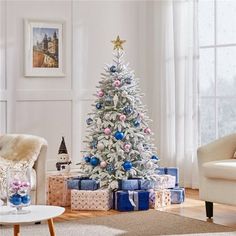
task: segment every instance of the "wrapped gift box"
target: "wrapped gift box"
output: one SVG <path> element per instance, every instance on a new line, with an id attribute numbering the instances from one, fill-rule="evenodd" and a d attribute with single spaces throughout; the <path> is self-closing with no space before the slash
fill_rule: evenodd
<path id="1" fill-rule="evenodd" d="M 74 177 L 76 178 L 72 178 L 67 181 L 68 190 L 69 189 L 86 190 L 97 190 L 99 187 L 99 181 L 98 181 L 83 177 L 84 178 L 80 177 Z"/>
<path id="2" fill-rule="evenodd" d="M 169 175 L 159 175 L 156 181 L 155 180 L 154 189 L 162 189 L 171 188 L 175 188 L 176 184 L 176 180 L 175 176 Z"/>
<path id="3" fill-rule="evenodd" d="M 121 180 L 117 183 L 119 183 L 119 190 L 143 190 L 152 189 L 154 186 L 155 182 L 150 180 L 144 179 L 135 179 L 135 178 L 133 179 Z"/>
<path id="4" fill-rule="evenodd" d="M 162 189 L 158 190 L 155 190 L 155 204 L 154 208 L 156 209 L 165 207 L 171 205 L 171 194 L 170 190 L 166 189 Z"/>
<path id="5" fill-rule="evenodd" d="M 155 208 L 155 190 L 153 189 L 148 190 L 149 192 L 149 208 Z"/>
<path id="6" fill-rule="evenodd" d="M 112 208 L 112 193 L 108 190 L 107 189 L 103 190 L 94 190 L 96 191 L 90 190 L 73 190 L 75 189 L 71 190 L 71 210 L 104 210 L 106 211 Z"/>
<path id="7" fill-rule="evenodd" d="M 168 175 L 175 176 L 176 180 L 175 187 L 178 187 L 179 185 L 179 169 L 176 167 L 170 167 L 166 168 L 161 167 L 157 168 L 158 173 L 157 171 L 157 173 L 160 175 Z"/>
<path id="8" fill-rule="evenodd" d="M 175 189 L 170 189 L 171 193 L 171 203 L 174 204 L 179 204 L 184 202 L 185 198 L 185 189 L 183 188 L 173 188 Z"/>
<path id="9" fill-rule="evenodd" d="M 71 192 L 67 187 L 67 180 L 71 178 L 71 176 L 69 175 L 52 175 L 47 178 L 47 203 L 48 205 L 63 206 L 63 207 L 70 206 L 71 200 Z"/>
<path id="10" fill-rule="evenodd" d="M 114 198 L 113 196 L 114 201 L 113 205 L 116 210 L 121 211 L 129 211 L 144 210 L 148 210 L 149 208 L 149 192 L 144 190 L 129 191 L 125 191 L 121 190 L 122 191 L 118 191 L 114 192 Z"/>

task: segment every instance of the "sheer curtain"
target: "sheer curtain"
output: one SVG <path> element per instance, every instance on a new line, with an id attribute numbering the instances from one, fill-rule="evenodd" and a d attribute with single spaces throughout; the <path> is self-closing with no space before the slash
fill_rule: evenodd
<path id="1" fill-rule="evenodd" d="M 197 16 L 197 1 L 191 0 L 169 0 L 167 1 L 159 1 L 155 2 L 155 8 L 159 11 L 158 21 L 159 19 L 157 41 L 159 45 L 159 55 L 157 59 L 159 64 L 158 84 L 160 93 L 159 98 L 159 116 L 158 114 L 160 124 L 159 131 L 159 142 L 160 156 L 162 160 L 162 165 L 171 166 L 176 166 L 180 168 L 180 183 L 186 187 L 191 187 L 195 188 L 198 186 L 197 167 L 196 150 L 198 141 L 197 110 L 198 103 L 197 94 L 198 66 L 198 47 Z"/>

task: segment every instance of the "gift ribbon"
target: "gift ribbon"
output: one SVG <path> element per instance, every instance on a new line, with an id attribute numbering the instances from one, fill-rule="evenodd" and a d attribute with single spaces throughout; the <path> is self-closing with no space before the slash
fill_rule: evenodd
<path id="1" fill-rule="evenodd" d="M 134 210 L 138 210 L 139 208 L 139 204 L 138 197 L 139 199 L 138 192 L 136 191 L 128 191 L 128 197 L 129 201 L 134 208 Z M 124 191 L 116 191 L 115 194 L 115 207 L 116 211 L 118 209 L 117 202 L 118 202 L 117 199 L 118 201 L 117 196 L 118 192 L 122 193 Z"/>

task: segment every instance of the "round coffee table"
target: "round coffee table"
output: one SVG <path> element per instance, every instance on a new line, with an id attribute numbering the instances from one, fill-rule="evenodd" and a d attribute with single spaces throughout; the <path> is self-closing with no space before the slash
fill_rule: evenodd
<path id="1" fill-rule="evenodd" d="M 14 225 L 14 236 L 20 236 L 20 224 L 24 223 L 37 222 L 47 220 L 48 225 L 50 233 L 51 236 L 55 236 L 55 231 L 53 222 L 53 218 L 54 218 L 62 214 L 65 210 L 65 208 L 56 206 L 36 205 L 32 205 L 24 208 L 30 211 L 30 212 L 26 214 L 16 214 L 12 213 L 13 208 L 6 206 L 4 206 L 0 207 L 0 224 L 10 224 Z"/>

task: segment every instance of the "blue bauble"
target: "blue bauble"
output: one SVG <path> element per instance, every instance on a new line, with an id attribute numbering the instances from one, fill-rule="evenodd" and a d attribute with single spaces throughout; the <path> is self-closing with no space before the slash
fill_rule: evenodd
<path id="1" fill-rule="evenodd" d="M 93 140 L 91 143 L 91 147 L 94 148 L 98 147 L 97 146 L 98 141 L 97 140 Z"/>
<path id="2" fill-rule="evenodd" d="M 84 159 L 86 163 L 89 163 L 91 159 L 89 156 L 85 156 Z"/>
<path id="3" fill-rule="evenodd" d="M 140 122 L 137 120 L 136 119 L 133 123 L 134 127 L 139 127 L 140 126 Z"/>
<path id="4" fill-rule="evenodd" d="M 93 121 L 93 119 L 92 118 L 88 118 L 86 121 L 87 125 L 91 125 Z"/>
<path id="5" fill-rule="evenodd" d="M 125 115 L 129 115 L 133 112 L 133 108 L 132 107 L 128 105 L 129 106 L 126 106 L 123 110 L 123 111 Z"/>
<path id="6" fill-rule="evenodd" d="M 110 67 L 110 72 L 115 73 L 117 70 L 116 65 L 115 67 L 114 65 Z"/>
<path id="7" fill-rule="evenodd" d="M 24 195 L 26 196 L 21 197 L 21 200 L 23 204 L 28 204 L 29 203 L 31 199 L 29 195 Z"/>
<path id="8" fill-rule="evenodd" d="M 97 157 L 93 156 L 90 161 L 90 164 L 95 167 L 96 166 L 100 163 L 100 161 Z"/>
<path id="9" fill-rule="evenodd" d="M 159 160 L 159 157 L 155 155 L 152 155 L 151 159 L 154 160 Z"/>
<path id="10" fill-rule="evenodd" d="M 124 133 L 119 131 L 117 131 L 114 135 L 114 137 L 118 140 L 122 140 L 124 137 Z"/>
<path id="11" fill-rule="evenodd" d="M 102 108 L 102 104 L 101 103 L 97 103 L 96 106 L 97 109 L 101 109 Z"/>
<path id="12" fill-rule="evenodd" d="M 9 200 L 11 204 L 15 205 L 16 206 L 20 205 L 22 202 L 21 196 L 18 194 L 13 194 L 15 195 L 11 196 Z"/>
<path id="13" fill-rule="evenodd" d="M 132 167 L 133 166 L 131 162 L 130 161 L 126 161 L 123 163 L 123 167 L 125 171 L 129 171 Z"/>
<path id="14" fill-rule="evenodd" d="M 125 83 L 127 84 L 131 84 L 132 80 L 131 81 L 131 77 L 127 77 L 129 78 L 125 78 Z"/>
<path id="15" fill-rule="evenodd" d="M 115 171 L 115 169 L 113 165 L 112 164 L 108 164 L 106 168 L 106 169 L 109 174 L 113 174 Z"/>

